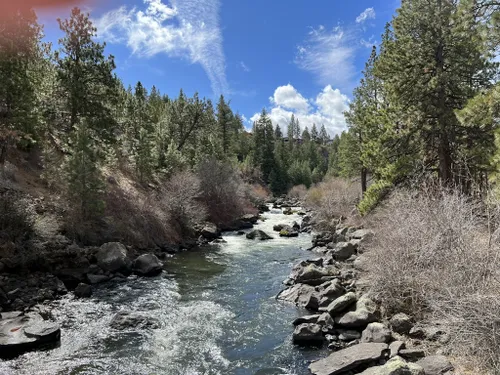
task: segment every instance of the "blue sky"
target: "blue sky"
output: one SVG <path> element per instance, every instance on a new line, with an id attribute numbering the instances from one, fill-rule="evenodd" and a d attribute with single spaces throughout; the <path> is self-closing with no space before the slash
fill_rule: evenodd
<path id="1" fill-rule="evenodd" d="M 397 0 L 363 0 L 349 1 L 315 0 L 112 0 L 103 5 L 95 3 L 87 8 L 98 29 L 99 37 L 107 42 L 107 53 L 115 55 L 118 74 L 126 85 L 133 85 L 139 80 L 148 88 L 155 84 L 163 93 L 176 97 L 181 87 L 190 96 L 196 91 L 202 96 L 216 100 L 221 93 L 231 100 L 232 108 L 243 116 L 248 125 L 265 106 L 275 124 L 285 125 L 293 112 L 298 117 L 303 127 L 324 124 L 332 136 L 346 127 L 342 114 L 359 79 L 372 45 L 379 41 L 385 24 L 390 20 L 399 4 Z M 48 41 L 55 41 L 61 36 L 53 12 L 49 15 L 40 13 L 40 22 L 44 23 Z M 70 13 L 68 9 L 58 11 L 58 16 L 64 18 Z"/>

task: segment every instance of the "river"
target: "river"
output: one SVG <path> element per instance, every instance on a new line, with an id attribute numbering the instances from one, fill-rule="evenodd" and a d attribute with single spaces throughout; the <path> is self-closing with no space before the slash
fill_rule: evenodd
<path id="1" fill-rule="evenodd" d="M 114 285 L 105 284 L 96 288 L 91 299 L 79 300 L 69 296 L 53 304 L 53 315 L 62 327 L 61 347 L 49 351 L 28 353 L 12 361 L 0 361 L 0 375 L 42 375 L 202 375 L 243 375 L 308 374 L 307 367 L 310 361 L 325 356 L 322 351 L 297 348 L 291 344 L 292 320 L 303 313 L 293 306 L 277 301 L 274 296 L 283 288 L 282 283 L 295 263 L 309 255 L 303 248 L 309 247 L 311 242 L 310 234 L 302 234 L 297 238 L 279 238 L 272 230 L 273 225 L 281 223 L 289 224 L 300 219 L 298 215 L 286 216 L 278 209 L 262 215 L 266 219 L 255 227 L 275 236 L 274 240 L 262 242 L 249 240 L 234 233 L 223 235 L 226 243 L 180 254 L 166 260 L 165 273 L 155 278 L 131 278 L 127 282 Z M 122 309 L 144 313 L 161 321 L 161 328 L 135 331 L 116 331 L 108 327 L 114 314 Z"/>

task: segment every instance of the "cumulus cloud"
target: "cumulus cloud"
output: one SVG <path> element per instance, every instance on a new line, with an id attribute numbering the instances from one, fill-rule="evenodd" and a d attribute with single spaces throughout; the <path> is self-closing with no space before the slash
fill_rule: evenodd
<path id="1" fill-rule="evenodd" d="M 376 13 L 374 9 L 375 8 L 366 8 L 356 19 L 356 23 L 362 23 L 370 19 L 375 19 L 376 17 Z"/>
<path id="2" fill-rule="evenodd" d="M 278 87 L 275 91 L 274 96 L 270 98 L 271 107 L 269 111 L 269 115 L 274 125 L 279 125 L 282 129 L 286 129 L 293 113 L 299 121 L 302 129 L 307 126 L 310 130 L 315 123 L 318 129 L 320 128 L 323 124 L 331 136 L 341 133 L 346 127 L 346 122 L 343 113 L 348 110 L 349 100 L 347 96 L 341 93 L 340 89 L 334 89 L 331 85 L 327 85 L 315 98 L 307 100 L 291 85 L 287 85 Z M 250 119 L 251 124 L 259 119 L 260 113 L 255 113 Z M 305 100 L 305 106 L 301 99 Z"/>
<path id="3" fill-rule="evenodd" d="M 172 57 L 184 58 L 191 62 L 201 64 L 211 82 L 212 89 L 216 95 L 227 91 L 228 87 L 225 70 L 225 58 L 222 45 L 222 36 L 219 19 L 220 0 L 171 0 L 168 5 L 160 0 L 143 0 L 144 4 L 141 10 L 136 7 L 129 8 L 124 6 L 106 13 L 99 18 L 95 22 L 99 35 L 111 43 L 125 43 L 135 55 L 149 57 L 162 53 Z"/>

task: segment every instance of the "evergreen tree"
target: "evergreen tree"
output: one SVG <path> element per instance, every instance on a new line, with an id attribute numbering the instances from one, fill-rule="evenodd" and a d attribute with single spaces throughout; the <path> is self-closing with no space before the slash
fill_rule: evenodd
<path id="1" fill-rule="evenodd" d="M 114 56 L 104 57 L 105 44 L 101 44 L 95 41 L 96 35 L 96 30 L 87 14 L 82 13 L 79 8 L 73 8 L 69 21 L 58 19 L 60 29 L 66 34 L 59 42 L 61 47 L 56 56 L 58 75 L 66 100 L 66 107 L 70 115 L 69 123 L 70 129 L 84 117 L 91 127 L 98 130 L 99 136 L 104 136 L 108 139 L 112 139 L 112 133 L 114 126 L 114 120 L 111 115 L 110 106 L 116 95 L 117 86 L 112 72 L 115 68 Z"/>
<path id="2" fill-rule="evenodd" d="M 328 134 L 324 125 L 324 123 L 321 127 L 319 134 L 319 138 L 320 144 L 324 145 L 328 144 L 330 140 L 330 136 Z"/>
<path id="3" fill-rule="evenodd" d="M 311 138 L 313 141 L 314 142 L 318 142 L 319 136 L 317 128 L 315 123 L 314 122 L 311 131 Z"/>
<path id="4" fill-rule="evenodd" d="M 229 152 L 233 138 L 234 128 L 233 122 L 234 120 L 234 116 L 228 104 L 226 103 L 223 95 L 221 95 L 217 107 L 217 118 L 220 135 L 222 144 L 223 152 L 226 156 Z"/>

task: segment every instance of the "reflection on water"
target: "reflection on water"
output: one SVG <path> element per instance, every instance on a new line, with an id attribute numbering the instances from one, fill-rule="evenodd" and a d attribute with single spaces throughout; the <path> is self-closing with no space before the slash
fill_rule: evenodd
<path id="1" fill-rule="evenodd" d="M 300 219 L 297 215 L 285 216 L 277 209 L 265 215 L 266 221 L 256 227 L 274 236 L 275 240 L 263 242 L 247 240 L 244 236 L 229 234 L 224 237 L 227 243 L 181 254 L 167 260 L 166 273 L 156 278 L 131 280 L 113 287 L 104 285 L 97 289 L 91 300 L 75 300 L 69 297 L 54 304 L 53 314 L 63 327 L 61 347 L 51 351 L 26 354 L 13 361 L 0 362 L 0 374 L 61 374 L 121 374 L 215 375 L 224 374 L 248 375 L 306 374 L 308 362 L 321 356 L 321 352 L 300 350 L 291 345 L 292 320 L 299 314 L 295 307 L 274 300 L 293 264 L 308 254 L 299 248 L 310 246 L 310 236 L 305 234 L 293 239 L 279 238 L 272 230 L 273 225 L 280 223 L 289 224 Z M 108 327 L 115 313 L 121 309 L 141 313 L 159 319 L 162 328 L 152 330 L 116 331 Z"/>

